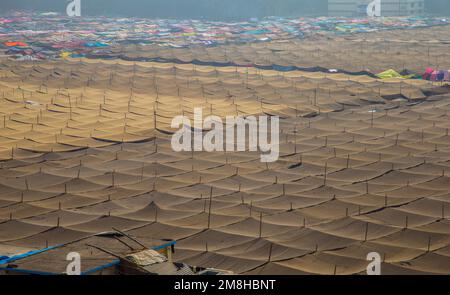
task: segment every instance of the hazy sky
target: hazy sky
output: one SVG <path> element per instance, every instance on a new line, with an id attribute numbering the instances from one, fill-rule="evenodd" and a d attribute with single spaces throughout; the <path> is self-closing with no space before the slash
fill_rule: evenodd
<path id="1" fill-rule="evenodd" d="M 327 0 L 82 0 L 82 13 L 85 15 L 111 15 L 145 17 L 173 17 L 196 18 L 241 18 L 260 17 L 269 15 L 290 16 L 313 15 L 327 15 Z M 42 11 L 53 11 L 64 12 L 66 5 L 70 0 L 0 0 L 0 11 L 3 12 L 13 9 L 26 9 Z M 450 0 L 426 0 L 427 11 L 442 14 L 450 15 Z"/>
<path id="2" fill-rule="evenodd" d="M 190 17 L 201 18 L 202 16 L 210 18 L 219 17 L 258 17 L 266 15 L 323 15 L 327 13 L 327 0 L 81 0 L 82 4 L 82 13 L 85 15 L 95 15 L 99 14 L 106 15 L 143 16 L 178 17 Z M 42 11 L 54 11 L 63 12 L 69 0 L 0 0 L 0 10 L 19 9 L 30 9 Z"/>

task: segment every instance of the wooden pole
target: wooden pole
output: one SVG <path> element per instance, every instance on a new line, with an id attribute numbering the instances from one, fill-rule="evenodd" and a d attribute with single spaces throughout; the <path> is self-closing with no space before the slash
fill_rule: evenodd
<path id="1" fill-rule="evenodd" d="M 208 216 L 208 222 L 207 226 L 208 225 L 207 227 L 209 230 L 210 226 L 211 218 L 211 214 L 212 198 L 212 192 L 213 188 L 211 186 L 210 193 L 209 203 Z"/>
<path id="2" fill-rule="evenodd" d="M 260 212 L 259 229 L 259 238 L 263 237 L 262 236 L 262 212 Z"/>
<path id="3" fill-rule="evenodd" d="M 148 249 L 147 245 L 146 247 L 145 245 L 134 238 L 120 230 L 117 229 L 113 227 L 112 229 L 117 232 L 125 236 L 136 243 L 143 247 L 143 249 Z"/>

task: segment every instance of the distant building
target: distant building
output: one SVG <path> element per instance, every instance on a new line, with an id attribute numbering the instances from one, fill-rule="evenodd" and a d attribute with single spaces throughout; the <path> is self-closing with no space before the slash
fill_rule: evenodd
<path id="1" fill-rule="evenodd" d="M 381 0 L 381 16 L 401 16 L 420 15 L 424 13 L 425 7 L 425 0 Z M 331 16 L 336 16 L 353 17 L 366 16 L 367 6 L 374 0 L 328 0 L 328 14 Z"/>

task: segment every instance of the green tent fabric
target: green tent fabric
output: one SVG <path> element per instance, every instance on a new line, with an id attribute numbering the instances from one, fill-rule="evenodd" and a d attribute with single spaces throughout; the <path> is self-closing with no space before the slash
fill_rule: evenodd
<path id="1" fill-rule="evenodd" d="M 381 79 L 396 78 L 400 78 L 409 79 L 415 76 L 414 74 L 408 75 L 402 75 L 395 71 L 396 70 L 390 69 L 376 75 L 377 77 Z"/>

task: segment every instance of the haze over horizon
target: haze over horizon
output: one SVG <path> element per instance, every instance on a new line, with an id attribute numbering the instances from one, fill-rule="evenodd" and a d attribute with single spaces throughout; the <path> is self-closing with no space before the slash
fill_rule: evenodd
<path id="1" fill-rule="evenodd" d="M 229 0 L 225 1 L 213 0 L 97 0 L 82 0 L 82 14 L 91 16 L 100 15 L 111 16 L 142 17 L 181 18 L 206 19 L 215 19 L 219 20 L 228 19 L 239 19 L 258 18 L 266 16 L 282 16 L 286 17 L 301 16 L 324 16 L 328 14 L 327 4 L 328 0 Z M 4 12 L 11 10 L 27 10 L 64 12 L 66 5 L 70 0 L 16 0 L 12 1 L 2 1 L 0 4 L 0 11 Z M 450 15 L 450 6 L 447 0 L 425 0 L 427 13 L 443 15 Z"/>

